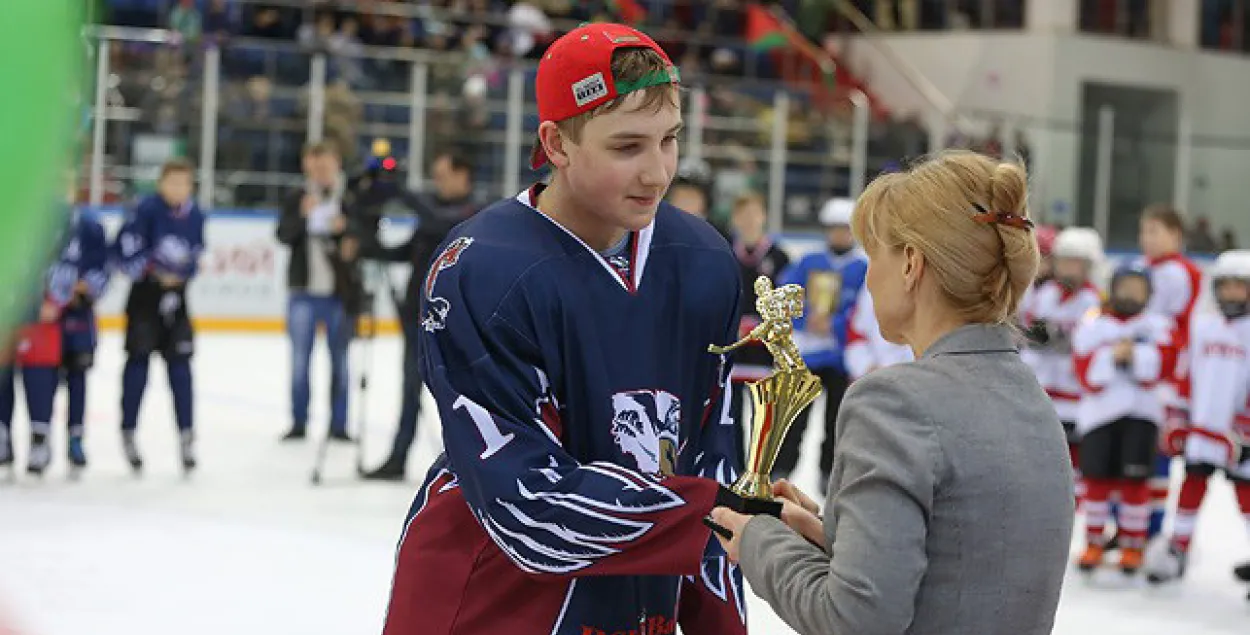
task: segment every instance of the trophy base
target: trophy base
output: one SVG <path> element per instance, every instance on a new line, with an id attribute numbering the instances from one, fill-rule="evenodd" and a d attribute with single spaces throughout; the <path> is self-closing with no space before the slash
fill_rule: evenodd
<path id="1" fill-rule="evenodd" d="M 754 515 L 760 515 L 765 514 L 780 518 L 783 506 L 782 502 L 778 500 L 764 499 L 746 497 L 721 484 L 716 501 L 715 506 L 725 507 L 741 514 Z"/>

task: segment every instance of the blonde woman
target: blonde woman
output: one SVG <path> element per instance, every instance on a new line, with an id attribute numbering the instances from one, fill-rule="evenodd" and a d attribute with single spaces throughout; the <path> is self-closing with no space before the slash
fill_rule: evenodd
<path id="1" fill-rule="evenodd" d="M 1063 432 L 1050 401 L 1020 357 L 1010 323 L 1038 268 L 1038 247 L 1026 206 L 1026 177 L 1023 168 L 967 152 L 951 152 L 925 160 L 905 172 L 883 175 L 870 185 L 860 199 L 853 220 L 854 233 L 871 258 L 866 280 L 884 338 L 911 347 L 917 361 L 881 369 L 853 383 L 838 412 L 834 462 L 823 519 L 816 504 L 783 481 L 775 489 L 786 501 L 781 521 L 770 516 L 748 517 L 717 507 L 712 519 L 734 532 L 724 544 L 753 588 L 791 627 L 803 634 L 1050 634 L 1069 550 L 1073 519 L 1073 476 Z"/>

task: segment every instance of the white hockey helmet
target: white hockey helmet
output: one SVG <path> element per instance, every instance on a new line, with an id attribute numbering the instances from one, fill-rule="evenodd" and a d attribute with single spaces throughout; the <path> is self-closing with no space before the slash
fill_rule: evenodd
<path id="1" fill-rule="evenodd" d="M 1069 227 L 1061 231 L 1055 239 L 1052 250 L 1052 256 L 1056 258 L 1065 258 L 1084 259 L 1092 264 L 1101 262 L 1104 257 L 1103 245 L 1101 237 L 1095 229 L 1087 227 Z"/>
<path id="2" fill-rule="evenodd" d="M 823 206 L 819 215 L 819 221 L 822 226 L 829 227 L 837 225 L 850 225 L 855 206 L 854 200 L 847 198 L 839 198 L 835 197 L 828 200 Z"/>
<path id="3" fill-rule="evenodd" d="M 1229 250 L 1220 254 L 1209 272 L 1213 281 L 1229 278 L 1235 278 L 1250 281 L 1250 250 Z"/>

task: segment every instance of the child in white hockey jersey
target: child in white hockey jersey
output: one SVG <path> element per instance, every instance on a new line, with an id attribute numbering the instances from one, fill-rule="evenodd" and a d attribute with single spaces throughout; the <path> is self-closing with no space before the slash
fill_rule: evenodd
<path id="1" fill-rule="evenodd" d="M 1170 319 L 1144 310 L 1152 292 L 1147 270 L 1129 266 L 1116 272 L 1111 281 L 1107 310 L 1080 323 L 1073 337 L 1073 358 L 1083 392 L 1077 412 L 1077 431 L 1081 436 L 1080 468 L 1086 485 L 1084 506 L 1088 544 L 1077 565 L 1086 572 L 1102 564 L 1106 543 L 1103 531 L 1109 515 L 1109 499 L 1113 493 L 1120 493 L 1120 568 L 1127 574 L 1135 573 L 1142 565 L 1149 511 L 1149 491 L 1147 483 L 1155 460 L 1158 430 L 1163 417 L 1163 405 L 1156 394 L 1155 385 L 1172 374 L 1176 356 Z"/>
<path id="2" fill-rule="evenodd" d="M 1224 471 L 1233 483 L 1239 506 L 1250 531 L 1250 419 L 1247 415 L 1247 396 L 1250 391 L 1250 259 L 1250 250 L 1221 253 L 1211 272 L 1213 291 L 1220 313 L 1197 313 L 1192 320 L 1188 338 L 1189 369 L 1187 383 L 1190 407 L 1189 426 L 1170 430 L 1164 445 L 1184 457 L 1187 472 L 1179 496 L 1171 540 L 1157 553 L 1152 552 L 1147 562 L 1147 578 L 1156 583 L 1176 579 L 1183 575 L 1199 509 L 1206 494 L 1208 479 L 1217 470 Z M 1250 574 L 1248 565 L 1239 573 Z"/>
<path id="3" fill-rule="evenodd" d="M 1074 227 L 1063 230 L 1057 237 L 1052 250 L 1053 276 L 1037 289 L 1023 315 L 1030 352 L 1024 359 L 1033 368 L 1040 384 L 1053 401 L 1058 417 L 1066 432 L 1074 468 L 1079 471 L 1078 446 L 1079 437 L 1076 431 L 1077 412 L 1081 397 L 1081 385 L 1072 362 L 1072 336 L 1078 324 L 1101 306 L 1101 294 L 1091 281 L 1092 270 L 1103 260 L 1102 240 L 1098 233 L 1091 228 Z M 1080 493 L 1080 482 L 1078 478 L 1078 497 Z"/>
<path id="4" fill-rule="evenodd" d="M 895 364 L 913 361 L 914 357 L 910 347 L 889 342 L 881 335 L 870 293 L 866 285 L 860 291 L 848 325 L 848 335 L 845 350 L 845 365 L 852 381 L 856 380 L 876 369 Z"/>
<path id="5" fill-rule="evenodd" d="M 1139 264 L 1149 269 L 1153 292 L 1145 310 L 1164 316 L 1172 321 L 1177 332 L 1175 339 L 1181 347 L 1175 376 L 1162 378 L 1159 389 L 1167 420 L 1182 422 L 1186 421 L 1188 408 L 1182 369 L 1188 367 L 1184 346 L 1201 287 L 1202 271 L 1183 254 L 1184 221 L 1179 210 L 1166 204 L 1148 206 L 1142 213 L 1139 231 L 1139 241 L 1143 256 Z M 1150 485 L 1151 509 L 1147 538 L 1154 538 L 1161 530 L 1169 494 L 1171 457 L 1160 455 L 1157 459 Z"/>

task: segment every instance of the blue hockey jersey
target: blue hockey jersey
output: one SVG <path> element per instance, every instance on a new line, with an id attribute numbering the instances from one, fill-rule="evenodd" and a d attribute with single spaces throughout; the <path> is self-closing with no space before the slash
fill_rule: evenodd
<path id="1" fill-rule="evenodd" d="M 807 331 L 807 320 L 811 316 L 808 311 L 795 322 L 795 337 L 806 364 L 813 369 L 833 368 L 845 372 L 844 352 L 848 337 L 848 328 L 855 303 L 865 282 L 867 267 L 867 256 L 857 248 L 843 255 L 837 255 L 826 250 L 809 254 L 787 267 L 779 276 L 778 285 L 797 284 L 810 289 L 809 279 L 814 272 L 832 272 L 839 277 L 840 287 L 827 336 L 815 336 Z"/>
<path id="2" fill-rule="evenodd" d="M 530 206 L 538 187 L 484 210 L 449 234 L 432 263 L 423 288 L 421 332 L 424 376 L 438 403 L 446 448 L 415 498 L 400 543 L 385 634 L 656 635 L 676 633 L 678 621 L 687 635 L 745 633 L 742 577 L 700 520 L 712 509 L 719 485 L 737 477 L 736 443 L 728 407 L 728 360 L 706 352 L 709 344 L 735 340 L 740 283 L 737 264 L 725 241 L 707 224 L 664 203 L 652 225 L 632 236 L 627 278 L 579 239 Z"/>
<path id="3" fill-rule="evenodd" d="M 128 214 L 114 242 L 113 255 L 119 269 L 133 280 L 139 280 L 150 274 L 171 274 L 185 281 L 194 277 L 198 271 L 198 261 L 204 246 L 204 215 L 195 202 L 189 202 L 177 208 L 172 208 L 157 194 L 144 197 Z"/>
<path id="4" fill-rule="evenodd" d="M 49 268 L 46 278 L 46 297 L 62 309 L 60 320 L 62 325 L 64 347 L 69 352 L 88 352 L 94 350 L 96 343 L 96 324 L 93 304 L 106 290 L 110 275 L 108 266 L 109 254 L 108 243 L 103 226 L 92 214 L 74 210 L 58 260 Z M 85 282 L 86 290 L 81 296 L 75 291 L 79 281 Z"/>

